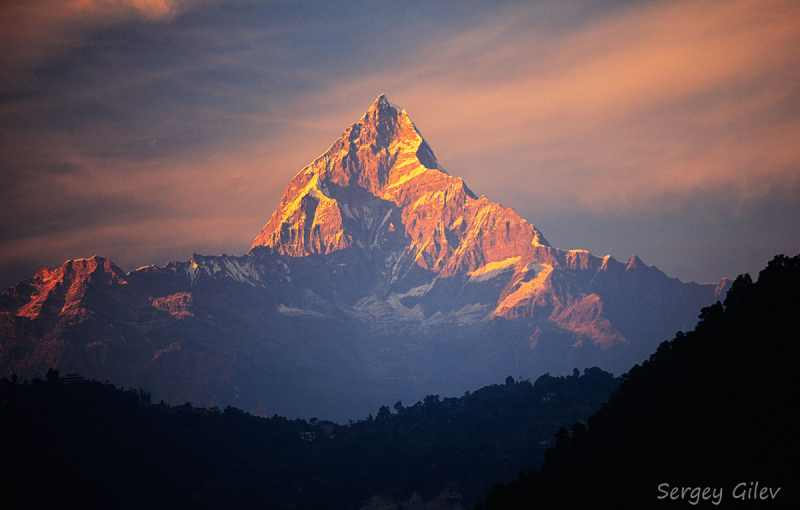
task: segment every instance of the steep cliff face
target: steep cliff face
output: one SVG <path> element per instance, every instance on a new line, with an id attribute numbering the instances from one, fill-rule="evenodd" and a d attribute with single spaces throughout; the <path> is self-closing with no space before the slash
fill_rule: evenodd
<path id="1" fill-rule="evenodd" d="M 2 297 L 2 303 L 17 316 L 32 319 L 41 319 L 49 321 L 56 321 L 62 318 L 68 318 L 80 320 L 90 313 L 91 304 L 86 302 L 94 297 L 89 294 L 90 286 L 104 285 L 109 287 L 127 284 L 124 272 L 108 260 L 95 256 L 89 259 L 80 259 L 66 262 L 57 269 L 44 268 L 38 271 L 32 279 L 20 283 L 8 290 Z"/>
<path id="2" fill-rule="evenodd" d="M 552 320 L 564 322 L 574 316 L 565 310 L 575 307 L 574 299 L 561 296 L 554 300 L 549 278 L 557 257 L 540 231 L 510 209 L 473 194 L 461 179 L 446 173 L 406 112 L 381 95 L 359 121 L 350 126 L 325 153 L 297 174 L 286 189 L 275 213 L 253 242 L 252 250 L 264 246 L 293 258 L 352 249 L 371 262 L 365 270 L 376 270 L 371 287 L 362 291 L 363 302 L 354 307 L 382 327 L 387 315 L 401 322 L 417 321 L 411 307 L 396 306 L 384 297 L 394 294 L 409 302 L 423 298 L 436 283 L 455 291 L 457 286 L 493 287 L 481 300 L 486 313 L 476 313 L 476 303 L 463 303 L 471 312 L 451 319 L 461 323 L 494 317 L 532 317 L 534 306 L 552 308 Z M 623 338 L 606 322 L 604 328 L 582 328 L 594 341 L 610 344 Z M 454 311 L 445 303 L 424 306 L 441 310 L 445 319 Z M 593 306 L 595 316 L 602 316 L 602 306 Z M 487 301 L 497 301 L 497 307 L 485 306 Z M 376 306 L 374 293 L 382 306 Z"/>
<path id="3" fill-rule="evenodd" d="M 392 104 L 382 94 L 359 121 L 349 127 L 327 151 L 295 176 L 287 187 L 276 211 L 254 241 L 252 247 L 271 247 L 286 255 L 297 256 L 324 254 L 354 246 L 384 257 L 387 265 L 398 267 L 397 260 L 407 258 L 420 267 L 446 276 L 473 270 L 493 260 L 503 260 L 511 253 L 532 252 L 535 246 L 549 246 L 541 233 L 511 210 L 474 195 L 460 178 L 451 176 L 442 169 L 432 151 L 404 110 Z"/>
<path id="4" fill-rule="evenodd" d="M 342 419 L 363 416 L 385 403 L 422 396 L 425 392 L 456 393 L 514 375 L 532 376 L 595 364 L 619 373 L 648 355 L 660 341 L 694 324 L 699 309 L 715 301 L 728 287 L 678 282 L 632 255 L 627 264 L 579 250 L 563 250 L 550 246 L 540 231 L 513 211 L 472 192 L 461 179 L 447 174 L 405 111 L 381 96 L 330 148 L 291 180 L 278 206 L 245 256 L 193 256 L 189 261 L 141 268 L 126 274 L 103 258 L 69 261 L 56 270 L 44 269 L 0 295 L 0 370 L 34 377 L 50 366 L 124 384 L 141 384 L 153 390 L 157 398 L 214 405 L 236 404 L 260 413 L 314 414 Z"/>

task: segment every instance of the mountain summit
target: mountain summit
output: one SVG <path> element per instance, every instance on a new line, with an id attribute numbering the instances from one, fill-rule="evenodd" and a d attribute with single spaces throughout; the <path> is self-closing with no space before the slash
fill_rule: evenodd
<path id="1" fill-rule="evenodd" d="M 314 415 L 345 419 L 363 416 L 385 403 L 419 398 L 427 393 L 459 394 L 468 389 L 502 380 L 510 374 L 530 377 L 594 364 L 620 373 L 648 355 L 662 339 L 693 325 L 699 309 L 715 300 L 727 289 L 725 279 L 718 286 L 679 282 L 633 256 L 627 264 L 583 251 L 552 248 L 539 230 L 512 210 L 473 193 L 461 179 L 446 173 L 407 113 L 382 96 L 323 153 L 290 181 L 277 208 L 244 256 L 193 256 L 189 261 L 144 267 L 126 274 L 103 258 L 69 261 L 56 270 L 44 269 L 0 295 L 0 370 L 26 377 L 40 375 L 49 367 L 122 384 L 152 388 L 157 399 L 208 405 L 236 405 L 265 414 Z"/>
<path id="2" fill-rule="evenodd" d="M 548 245 L 541 233 L 511 210 L 475 196 L 460 178 L 451 176 L 442 169 L 433 152 L 405 111 L 389 102 L 385 95 L 380 95 L 358 122 L 351 125 L 328 150 L 296 175 L 287 187 L 277 209 L 255 240 L 252 247 L 269 246 L 286 255 L 299 256 L 328 253 L 355 246 L 366 249 L 372 260 L 383 259 L 385 276 L 392 282 L 411 264 L 446 275 L 472 271 L 488 263 L 519 254 L 523 245 L 531 248 Z"/>
<path id="3" fill-rule="evenodd" d="M 570 281 L 575 290 L 564 289 L 566 274 L 555 269 L 601 268 L 602 262 L 586 253 L 552 249 L 541 233 L 513 210 L 473 194 L 461 179 L 443 172 L 433 152 L 406 113 L 381 94 L 358 122 L 348 127 L 326 152 L 298 173 L 288 185 L 276 211 L 254 241 L 252 249 L 268 247 L 288 256 L 328 255 L 345 250 L 354 253 L 344 265 L 357 261 L 359 275 L 347 285 L 363 285 L 345 310 L 365 317 L 373 329 L 401 327 L 419 332 L 440 323 L 470 324 L 501 316 L 512 317 L 542 318 L 546 310 L 546 328 L 556 324 L 580 333 L 580 337 L 605 347 L 626 340 L 604 315 L 602 301 L 581 282 Z"/>

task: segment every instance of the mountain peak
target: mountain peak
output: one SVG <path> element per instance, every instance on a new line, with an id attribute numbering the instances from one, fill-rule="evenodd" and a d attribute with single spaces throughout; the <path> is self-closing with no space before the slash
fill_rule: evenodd
<path id="1" fill-rule="evenodd" d="M 382 93 L 375 100 L 370 108 L 370 111 L 376 110 L 387 110 L 389 109 L 394 110 L 397 112 L 404 112 L 403 108 L 396 105 L 389 101 L 386 95 Z"/>
<path id="2" fill-rule="evenodd" d="M 632 254 L 630 258 L 626 267 L 626 270 L 645 268 L 648 268 L 641 259 L 636 255 Z"/>
<path id="3" fill-rule="evenodd" d="M 541 234 L 512 210 L 474 195 L 460 178 L 452 176 L 442 169 L 428 144 L 403 109 L 389 102 L 385 94 L 380 94 L 360 120 L 347 128 L 328 150 L 297 174 L 287 187 L 276 211 L 254 241 L 252 247 L 269 246 L 290 257 L 329 253 L 351 247 L 358 247 L 371 258 L 375 255 L 391 274 L 413 265 L 444 275 L 473 270 L 487 264 L 532 253 L 548 244 Z M 397 263 L 400 252 L 406 262 Z"/>
<path id="4" fill-rule="evenodd" d="M 432 151 L 403 109 L 389 102 L 385 94 L 381 94 L 359 120 L 348 127 L 329 149 L 298 173 L 289 184 L 275 213 L 251 246 L 281 246 L 281 251 L 297 255 L 319 252 L 324 253 L 351 245 L 355 241 L 342 226 L 343 219 L 353 215 L 351 209 L 361 211 L 364 204 L 349 203 L 353 197 L 345 199 L 341 194 L 358 195 L 369 200 L 368 195 L 390 201 L 396 194 L 403 194 L 404 199 L 417 198 L 417 193 L 403 193 L 419 179 L 436 182 L 432 183 L 437 189 L 447 185 L 443 180 L 452 179 L 441 169 Z M 304 224 L 320 233 L 310 233 L 314 240 L 308 238 Z M 299 244 L 293 248 L 286 248 L 287 244 Z M 309 244 L 318 246 L 309 249 Z"/>
<path id="5" fill-rule="evenodd" d="M 55 270 L 45 267 L 39 270 L 33 278 L 19 283 L 5 292 L 0 300 L 18 316 L 33 319 L 46 316 L 54 320 L 59 317 L 85 313 L 82 302 L 90 294 L 88 290 L 91 286 L 106 288 L 128 284 L 125 273 L 110 260 L 96 255 L 89 258 L 80 258 L 67 260 Z"/>

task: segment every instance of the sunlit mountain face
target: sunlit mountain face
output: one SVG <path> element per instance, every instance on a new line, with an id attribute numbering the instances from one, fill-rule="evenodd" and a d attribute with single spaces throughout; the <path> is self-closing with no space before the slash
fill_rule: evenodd
<path id="1" fill-rule="evenodd" d="M 456 395 L 510 375 L 528 377 L 571 371 L 574 366 L 598 366 L 619 373 L 645 358 L 665 338 L 694 325 L 700 307 L 713 303 L 728 288 L 725 279 L 718 285 L 683 284 L 633 256 L 626 263 L 584 251 L 553 248 L 538 229 L 511 209 L 471 192 L 462 179 L 447 173 L 407 114 L 383 95 L 324 152 L 290 181 L 277 208 L 244 256 L 192 256 L 189 261 L 141 268 L 126 274 L 103 257 L 68 261 L 56 270 L 45 268 L 6 291 L 0 299 L 0 368 L 24 377 L 37 376 L 50 367 L 116 383 L 150 388 L 156 399 L 199 405 L 235 405 L 257 413 L 346 419 L 363 416 L 388 403 L 421 399 L 427 393 Z"/>

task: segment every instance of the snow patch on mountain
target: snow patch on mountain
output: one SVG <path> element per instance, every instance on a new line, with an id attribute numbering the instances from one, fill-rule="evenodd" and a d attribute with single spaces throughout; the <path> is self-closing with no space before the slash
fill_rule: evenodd
<path id="1" fill-rule="evenodd" d="M 540 265 L 541 268 L 532 280 L 525 282 L 520 282 L 519 287 L 512 293 L 500 302 L 495 311 L 495 315 L 499 316 L 508 310 L 526 303 L 530 303 L 535 296 L 541 291 L 545 290 L 547 279 L 553 272 L 554 268 L 550 265 Z"/>
<path id="2" fill-rule="evenodd" d="M 470 282 L 476 282 L 485 281 L 496 277 L 509 270 L 513 270 L 515 265 L 520 261 L 521 256 L 513 256 L 500 261 L 496 261 L 488 263 L 477 269 L 468 273 Z"/>
<path id="3" fill-rule="evenodd" d="M 403 299 L 409 297 L 420 297 L 424 295 L 434 286 L 435 280 L 428 284 L 425 284 L 411 288 L 407 292 L 403 293 L 397 293 L 391 294 L 398 299 Z"/>
<path id="4" fill-rule="evenodd" d="M 317 311 L 286 306 L 285 304 L 280 304 L 277 308 L 278 313 L 284 316 L 292 316 L 294 317 L 301 316 L 313 318 L 330 318 L 326 315 Z"/>
<path id="5" fill-rule="evenodd" d="M 404 185 L 408 182 L 417 177 L 425 174 L 429 172 L 434 171 L 420 165 L 416 168 L 410 172 L 404 175 L 396 181 L 389 185 L 388 189 L 399 187 Z M 414 163 L 411 161 L 407 161 L 396 167 L 397 168 L 403 167 Z M 383 196 L 388 197 L 388 193 Z"/>

